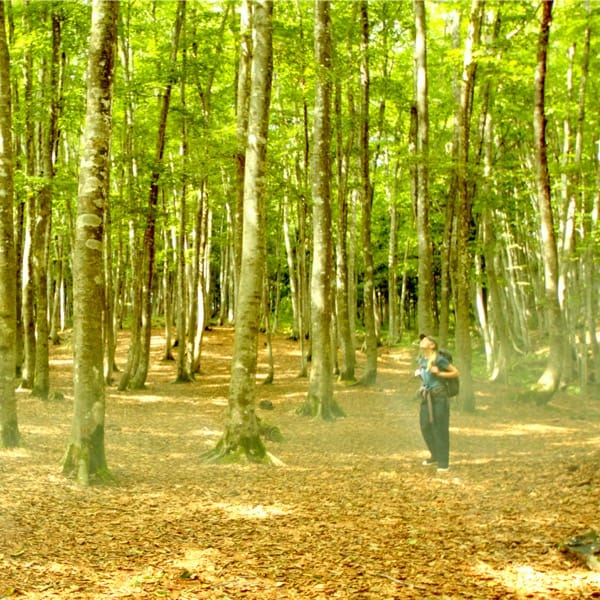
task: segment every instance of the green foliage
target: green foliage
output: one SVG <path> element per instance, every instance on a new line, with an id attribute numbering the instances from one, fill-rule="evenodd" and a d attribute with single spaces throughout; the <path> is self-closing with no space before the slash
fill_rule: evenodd
<path id="1" fill-rule="evenodd" d="M 179 231 L 184 188 L 186 196 L 185 231 L 188 264 L 192 264 L 200 198 L 208 203 L 211 217 L 211 292 L 216 306 L 220 269 L 229 254 L 231 215 L 237 191 L 235 154 L 237 149 L 236 94 L 240 26 L 236 3 L 204 1 L 186 3 L 186 23 L 175 65 L 169 65 L 177 1 L 141 2 L 121 2 L 117 67 L 114 83 L 112 165 L 110 203 L 115 267 L 125 271 L 125 288 L 131 284 L 131 261 L 144 233 L 151 174 L 156 168 L 156 141 L 161 97 L 172 84 L 163 166 L 160 171 L 159 231 Z M 486 210 L 493 217 L 499 261 L 510 247 L 515 264 L 498 274 L 503 285 L 514 271 L 526 307 L 540 305 L 539 211 L 535 203 L 532 96 L 539 14 L 537 3 L 487 1 L 480 45 L 474 49 L 478 63 L 470 124 L 471 142 L 467 181 L 473 206 L 472 255 L 481 254 L 480 225 Z M 40 173 L 38 144 L 47 120 L 53 91 L 58 94 L 60 139 L 55 151 L 52 239 L 61 236 L 68 256 L 75 214 L 85 101 L 85 88 L 91 8 L 89 2 L 12 2 L 10 42 L 15 148 L 15 196 L 21 205 L 45 183 Z M 369 31 L 371 182 L 373 186 L 372 237 L 376 290 L 382 298 L 389 295 L 390 205 L 398 210 L 398 277 L 407 271 L 411 295 L 417 272 L 415 217 L 411 189 L 416 158 L 410 145 L 411 107 L 414 102 L 414 16 L 411 2 L 368 1 Z M 311 239 L 311 153 L 315 81 L 313 1 L 275 3 L 273 91 L 270 116 L 267 187 L 267 269 L 273 298 L 279 292 L 278 318 L 282 328 L 292 323 L 290 278 L 282 235 L 283 203 L 288 202 L 291 249 L 297 259 L 300 224 Z M 589 74 L 597 72 L 599 58 L 592 48 L 600 13 L 594 4 L 565 0 L 555 5 L 547 74 L 548 142 L 557 232 L 565 211 L 561 194 L 566 178 L 583 198 L 577 217 L 577 252 L 597 252 L 600 231 L 591 224 L 592 202 L 597 186 L 598 79 L 590 75 L 580 98 L 585 28 L 593 30 Z M 430 221 L 436 273 L 447 223 L 446 209 L 455 199 L 457 113 L 471 1 L 426 2 L 428 36 Z M 333 2 L 331 11 L 333 46 L 333 81 L 339 113 L 333 115 L 331 195 L 338 216 L 338 156 L 343 155 L 349 202 L 359 187 L 358 134 L 361 81 L 361 34 L 358 2 Z M 48 90 L 44 73 L 51 58 L 51 11 L 57 11 L 61 25 L 59 90 Z M 569 155 L 563 156 L 565 120 L 575 129 L 583 107 L 581 162 L 574 161 L 574 139 Z M 357 282 L 361 286 L 360 210 L 356 210 L 356 226 L 346 243 L 356 254 Z M 493 119 L 490 173 L 484 174 L 483 117 Z M 172 253 L 158 235 L 156 257 L 160 266 Z M 27 134 L 34 136 L 33 156 L 27 154 Z M 567 93 L 567 73 L 572 65 L 572 93 Z M 498 35 L 494 38 L 495 15 L 500 14 Z M 181 151 L 185 129 L 188 154 Z M 408 244 L 408 264 L 401 259 Z M 25 89 L 30 75 L 31 95 Z M 570 64 L 568 50 L 576 51 Z"/>

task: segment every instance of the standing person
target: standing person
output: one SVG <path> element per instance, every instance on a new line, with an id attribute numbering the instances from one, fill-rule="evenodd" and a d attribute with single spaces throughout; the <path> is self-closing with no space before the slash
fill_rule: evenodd
<path id="1" fill-rule="evenodd" d="M 430 453 L 430 457 L 424 461 L 422 465 L 438 465 L 437 471 L 443 472 L 448 470 L 449 462 L 449 399 L 445 379 L 459 377 L 459 371 L 448 359 L 438 353 L 438 345 L 435 339 L 422 333 L 419 346 L 421 351 L 415 376 L 421 378 L 422 386 L 420 393 L 422 400 L 420 408 L 420 424 L 422 435 Z"/>

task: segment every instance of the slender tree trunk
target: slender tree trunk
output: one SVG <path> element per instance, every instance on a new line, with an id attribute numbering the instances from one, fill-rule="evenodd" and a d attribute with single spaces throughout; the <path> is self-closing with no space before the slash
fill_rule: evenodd
<path id="1" fill-rule="evenodd" d="M 585 342 L 586 356 L 589 356 L 589 369 L 586 380 L 586 386 L 600 380 L 600 344 L 596 336 L 598 316 L 598 302 L 597 291 L 599 283 L 598 272 L 599 261 L 595 252 L 595 244 L 588 243 L 583 259 L 585 294 Z M 592 201 L 589 220 L 589 238 L 600 235 L 600 162 L 596 161 L 596 189 Z"/>
<path id="2" fill-rule="evenodd" d="M 174 357 L 172 352 L 173 344 L 173 303 L 176 303 L 175 312 L 179 318 L 179 308 L 177 305 L 178 287 L 178 272 L 176 272 L 175 281 L 175 290 L 173 290 L 173 283 L 172 270 L 174 264 L 177 271 L 178 253 L 178 243 L 172 238 L 178 238 L 180 233 L 175 232 L 175 227 L 163 228 L 163 253 L 161 286 L 163 299 L 165 326 L 165 340 L 163 358 L 164 361 L 173 361 Z M 178 336 L 178 352 L 181 345 L 185 348 L 185 344 Z M 163 202 L 163 207 L 165 214 L 169 214 L 168 210 L 166 206 L 167 202 Z M 184 222 L 179 222 L 182 227 Z"/>
<path id="3" fill-rule="evenodd" d="M 51 289 L 52 300 L 51 304 L 50 317 L 49 337 L 53 345 L 60 345 L 60 338 L 59 334 L 60 324 L 59 320 L 60 316 L 60 295 L 63 282 L 64 248 L 64 242 L 62 237 L 57 235 L 54 240 L 55 252 L 55 256 L 53 262 L 52 276 L 53 282 Z"/>
<path id="4" fill-rule="evenodd" d="M 14 195 L 14 175 L 12 137 L 12 113 L 10 71 L 10 61 L 6 36 L 5 10 L 5 2 L 0 2 L 0 358 L 0 447 L 7 448 L 17 447 L 20 442 L 15 390 L 16 350 L 14 342 L 16 334 L 16 264 L 14 241 L 13 207 Z"/>
<path id="5" fill-rule="evenodd" d="M 219 270 L 220 293 L 219 312 L 219 317 L 218 322 L 220 326 L 227 322 L 231 323 L 233 320 L 230 315 L 233 305 L 230 301 L 231 293 L 231 289 L 235 287 L 235 278 L 234 273 L 235 267 L 233 253 L 234 255 L 234 237 L 232 233 L 233 222 L 232 207 L 227 203 L 225 208 L 226 214 L 221 223 L 220 230 L 220 237 L 223 241 L 221 247 L 222 257 Z"/>
<path id="6" fill-rule="evenodd" d="M 416 203 L 418 250 L 418 325 L 419 331 L 429 335 L 433 335 L 433 260 L 429 216 L 430 199 L 429 194 L 429 121 L 428 98 L 427 43 L 426 17 L 424 0 L 414 0 L 414 6 L 416 30 L 415 45 L 415 79 L 417 122 L 416 146 L 417 164 L 415 171 L 416 181 Z"/>
<path id="7" fill-rule="evenodd" d="M 183 168 L 180 198 L 178 232 L 177 236 L 175 257 L 176 263 L 176 321 L 177 337 L 179 344 L 177 354 L 177 371 L 176 382 L 185 383 L 193 381 L 193 374 L 191 370 L 191 351 L 193 336 L 190 330 L 188 336 L 188 299 L 186 293 L 186 262 L 185 258 L 187 227 L 187 175 L 189 167 L 188 125 L 186 111 L 186 77 L 187 59 L 186 48 L 184 43 L 182 73 L 180 89 L 181 101 L 183 109 L 180 152 L 183 163 Z"/>
<path id="8" fill-rule="evenodd" d="M 593 305 L 589 298 L 594 295 L 593 277 L 589 277 L 594 272 L 594 261 L 589 250 L 591 248 L 589 203 L 585 199 L 583 192 L 580 199 L 580 210 L 583 217 L 583 224 L 580 228 L 584 249 L 579 258 L 579 281 L 581 281 L 585 291 L 581 300 L 581 318 L 580 335 L 576 343 L 577 355 L 579 359 L 579 373 L 582 389 L 588 389 L 589 384 L 596 380 L 600 373 L 595 372 L 593 358 L 598 349 L 598 342 L 595 338 L 594 332 L 597 330 L 593 324 L 594 320 L 590 310 Z M 590 24 L 591 14 L 591 8 L 588 4 L 588 22 L 586 27 L 581 68 L 581 76 L 579 92 L 579 108 L 577 122 L 575 153 L 575 159 L 578 167 L 576 180 L 578 185 L 582 185 L 584 170 L 582 159 L 586 106 L 585 102 L 587 85 L 589 74 L 591 28 Z"/>
<path id="9" fill-rule="evenodd" d="M 32 389 L 35 372 L 35 344 L 36 340 L 35 333 L 35 297 L 32 256 L 33 248 L 33 229 L 35 218 L 35 197 L 33 193 L 27 193 L 25 203 L 25 211 L 24 238 L 22 258 L 22 279 L 21 283 L 23 336 L 23 358 L 20 387 L 26 389 Z"/>
<path id="10" fill-rule="evenodd" d="M 177 349 L 177 372 L 176 381 L 184 383 L 193 381 L 194 377 L 191 371 L 191 352 L 193 336 L 190 330 L 188 338 L 188 307 L 189 303 L 187 294 L 185 254 L 186 248 L 186 190 L 184 186 L 181 195 L 181 204 L 180 208 L 179 231 L 177 235 L 176 264 L 176 279 L 177 283 L 176 294 L 176 320 L 177 338 L 179 345 Z"/>
<path id="11" fill-rule="evenodd" d="M 398 334 L 399 339 L 401 339 L 403 334 L 404 324 L 406 320 L 406 311 L 405 307 L 406 303 L 408 274 L 409 266 L 408 256 L 410 243 L 407 238 L 403 260 L 402 279 L 399 303 L 399 320 L 400 328 Z"/>
<path id="12" fill-rule="evenodd" d="M 452 305 L 452 294 L 456 285 L 452 275 L 457 272 L 455 231 L 457 184 L 456 166 L 451 175 L 444 210 L 444 223 L 442 239 L 439 248 L 440 267 L 438 300 L 435 304 L 436 313 L 433 318 L 439 324 L 438 343 L 443 347 L 447 347 L 450 334 L 450 317 Z M 460 46 L 460 13 L 457 9 L 445 14 L 445 27 L 451 39 L 451 46 L 453 51 L 458 53 Z M 462 90 L 459 73 L 455 72 L 452 81 L 452 96 L 456 107 L 460 107 Z M 458 144 L 459 127 L 455 125 L 453 134 L 452 147 L 453 160 L 458 164 Z"/>
<path id="13" fill-rule="evenodd" d="M 104 478 L 108 475 L 104 442 L 105 396 L 103 362 L 103 345 L 98 341 L 103 339 L 103 319 L 98 317 L 104 313 L 104 274 L 103 235 L 104 213 L 109 198 L 110 148 L 112 121 L 112 89 L 117 29 L 118 2 L 111 0 L 94 0 L 92 7 L 92 20 L 89 57 L 86 121 L 79 183 L 76 234 L 74 253 L 74 327 L 73 334 L 74 356 L 74 408 L 71 437 L 63 463 L 63 474 L 75 476 L 79 483 L 88 485 L 91 476 Z"/>
<path id="14" fill-rule="evenodd" d="M 290 224 L 290 202 L 288 193 L 284 190 L 283 195 L 283 224 L 282 222 L 283 233 L 289 277 L 290 296 L 292 307 L 292 339 L 298 339 L 300 335 L 299 297 L 299 293 L 298 289 L 299 285 L 297 274 L 295 255 L 292 243 L 292 236 Z"/>
<path id="15" fill-rule="evenodd" d="M 361 103 L 360 162 L 360 169 L 362 212 L 363 217 L 361 238 L 364 264 L 363 283 L 363 303 L 365 335 L 366 365 L 361 381 L 364 385 L 372 385 L 376 382 L 377 374 L 377 350 L 378 342 L 376 333 L 375 314 L 374 268 L 373 253 L 371 241 L 371 228 L 373 196 L 369 173 L 369 89 L 370 85 L 369 62 L 369 35 L 368 4 L 365 0 L 360 3 L 362 32 L 361 41 L 361 88 L 362 92 Z"/>
<path id="16" fill-rule="evenodd" d="M 131 308 L 130 331 L 130 340 L 126 365 L 122 372 L 118 387 L 119 391 L 124 391 L 129 387 L 132 376 L 137 365 L 140 359 L 141 349 L 141 325 L 142 303 L 142 279 L 143 249 L 137 246 L 134 225 L 130 221 L 128 230 L 129 244 L 129 250 L 131 257 L 131 271 L 132 275 L 131 290 Z"/>
<path id="17" fill-rule="evenodd" d="M 312 358 L 309 389 L 305 403 L 300 410 L 301 414 L 332 420 L 343 414 L 335 402 L 333 396 L 333 361 L 330 331 L 332 322 L 332 296 L 331 275 L 333 270 L 331 228 L 332 223 L 331 204 L 331 87 L 331 35 L 330 4 L 328 0 L 315 0 L 315 47 L 317 75 L 317 82 L 314 115 L 313 150 L 311 170 L 312 178 L 313 228 L 313 254 L 311 280 Z"/>
<path id="18" fill-rule="evenodd" d="M 252 5 L 250 0 L 242 0 L 240 12 L 240 54 L 238 63 L 236 103 L 237 125 L 236 174 L 237 176 L 236 199 L 233 212 L 234 284 L 234 303 L 238 291 L 241 265 L 243 226 L 244 175 L 246 158 L 246 145 L 248 126 L 248 119 L 250 84 L 250 74 L 252 55 Z"/>
<path id="19" fill-rule="evenodd" d="M 491 78 L 486 81 L 482 95 L 483 99 L 482 122 L 483 181 L 480 194 L 484 200 L 480 219 L 481 236 L 485 266 L 485 277 L 487 292 L 487 302 L 485 308 L 487 327 L 484 336 L 490 381 L 508 382 L 512 354 L 506 308 L 503 304 L 503 298 L 500 281 L 501 275 L 498 269 L 498 260 L 500 244 L 497 238 L 498 227 L 494 222 L 494 209 L 485 199 L 493 196 L 493 185 L 495 181 L 493 164 L 494 136 L 493 108 L 495 95 L 494 87 L 497 82 Z M 495 14 L 494 25 L 486 44 L 489 48 L 493 48 L 500 32 L 501 15 L 499 10 Z M 496 59 L 502 59 L 498 52 Z"/>
<path id="20" fill-rule="evenodd" d="M 53 3 L 51 12 L 52 32 L 52 54 L 49 70 L 45 75 L 43 84 L 47 87 L 50 96 L 47 121 L 42 125 L 43 130 L 40 157 L 41 175 L 43 182 L 37 195 L 37 199 L 33 243 L 33 270 L 36 308 L 35 313 L 36 338 L 35 351 L 35 373 L 33 381 L 32 395 L 44 399 L 48 398 L 50 384 L 49 361 L 48 281 L 49 255 L 52 209 L 52 181 L 54 177 L 54 155 L 58 134 L 58 122 L 59 110 L 57 97 L 61 39 L 61 25 L 56 6 Z"/>
<path id="21" fill-rule="evenodd" d="M 344 381 L 354 381 L 356 361 L 354 339 L 354 322 L 350 320 L 348 257 L 348 171 L 350 151 L 354 137 L 350 132 L 345 146 L 343 141 L 341 83 L 335 85 L 335 99 L 337 174 L 337 213 L 336 262 L 336 294 L 335 301 L 337 320 L 337 330 L 341 353 L 341 357 L 339 369 L 339 380 Z"/>
<path id="22" fill-rule="evenodd" d="M 104 335 L 104 380 L 107 385 L 112 385 L 113 381 L 113 373 L 115 369 L 116 343 L 115 316 L 115 300 L 113 270 L 113 251 L 112 244 L 113 232 L 110 205 L 108 202 L 105 207 L 104 218 L 104 230 L 105 234 L 104 255 L 105 289 L 105 312 Z"/>
<path id="23" fill-rule="evenodd" d="M 166 128 L 172 90 L 176 78 L 175 69 L 181 31 L 185 17 L 186 0 L 178 0 L 177 14 L 174 28 L 169 63 L 170 72 L 168 82 L 163 92 L 160 112 L 153 170 L 151 174 L 151 179 L 145 229 L 143 240 L 141 312 L 140 347 L 139 359 L 131 376 L 130 387 L 134 389 L 142 389 L 145 385 L 149 366 L 152 329 L 152 294 L 154 270 L 155 235 L 160 176 L 166 140 Z"/>
<path id="24" fill-rule="evenodd" d="M 209 246 L 210 230 L 210 212 L 206 190 L 207 182 L 202 181 L 196 215 L 195 232 L 195 257 L 192 294 L 194 298 L 193 317 L 191 319 L 190 332 L 193 336 L 191 373 L 201 373 L 201 354 L 203 334 L 208 318 L 208 301 L 209 291 L 207 277 L 208 264 L 210 256 Z"/>
<path id="25" fill-rule="evenodd" d="M 468 172 L 470 141 L 470 121 L 472 110 L 472 102 L 477 64 L 474 55 L 475 50 L 479 43 L 483 4 L 483 0 L 473 0 L 468 34 L 465 47 L 461 97 L 458 118 L 457 206 L 456 211 L 456 271 L 453 278 L 456 283 L 455 297 L 457 365 L 461 373 L 461 395 L 463 407 L 466 411 L 475 411 L 475 398 L 471 371 L 472 355 L 470 331 L 470 312 L 472 295 L 470 281 L 473 267 L 469 245 L 471 236 L 472 220 L 472 199 Z"/>
<path id="26" fill-rule="evenodd" d="M 585 168 L 582 164 L 584 131 L 586 104 L 586 86 L 588 77 L 590 48 L 590 28 L 588 23 L 582 48 L 581 76 L 574 123 L 572 123 L 571 113 L 575 92 L 574 77 L 576 50 L 579 46 L 573 43 L 569 49 L 569 66 L 567 74 L 567 96 L 568 108 L 564 123 L 564 138 L 562 162 L 562 191 L 563 209 L 559 229 L 562 233 L 559 251 L 559 277 L 558 292 L 560 305 L 564 315 L 565 329 L 568 339 L 569 351 L 564 353 L 563 380 L 575 379 L 585 388 L 588 380 L 588 349 L 585 341 L 587 336 L 585 325 L 585 294 L 580 293 L 584 284 L 586 267 L 583 262 L 586 244 L 586 224 L 587 216 L 583 175 Z"/>
<path id="27" fill-rule="evenodd" d="M 24 207 L 24 222 L 21 267 L 21 294 L 22 298 L 21 317 L 23 332 L 23 355 L 20 387 L 26 389 L 32 389 L 35 372 L 35 296 L 33 270 L 33 246 L 35 215 L 35 196 L 33 191 L 28 191 L 25 196 Z M 25 109 L 26 113 L 25 132 L 25 168 L 27 176 L 33 178 L 36 172 L 35 132 L 33 96 L 34 76 L 33 53 L 29 47 L 25 52 L 24 81 Z M 27 12 L 25 20 L 26 31 L 31 34 L 31 26 L 30 3 L 26 2 Z"/>
<path id="28" fill-rule="evenodd" d="M 263 318 L 265 337 L 265 345 L 266 349 L 268 370 L 267 375 L 263 382 L 266 385 L 273 383 L 274 379 L 274 361 L 272 341 L 272 332 L 270 320 L 270 313 L 271 311 L 269 297 L 269 278 L 266 269 L 263 275 L 263 284 L 262 307 Z"/>
<path id="29" fill-rule="evenodd" d="M 24 354 L 24 332 L 22 316 L 22 269 L 21 269 L 23 254 L 24 228 L 25 202 L 21 201 L 17 205 L 15 212 L 15 239 L 14 243 L 15 247 L 16 279 L 16 317 L 15 348 L 15 374 L 20 380 L 22 373 L 22 369 Z"/>
<path id="30" fill-rule="evenodd" d="M 550 26 L 552 17 L 553 0 L 542 0 L 542 13 L 538 43 L 535 79 L 534 128 L 535 139 L 537 196 L 537 203 L 540 215 L 541 239 L 543 249 L 545 301 L 548 329 L 549 355 L 545 370 L 532 390 L 532 395 L 537 403 L 547 403 L 558 389 L 562 374 L 564 361 L 564 332 L 563 315 L 559 301 L 559 281 L 558 256 L 552 209 L 546 138 L 545 87 Z"/>
<path id="31" fill-rule="evenodd" d="M 275 459 L 267 452 L 259 434 L 258 421 L 255 412 L 256 374 L 258 347 L 258 335 L 265 257 L 265 184 L 268 124 L 272 69 L 272 13 L 273 5 L 271 0 L 254 0 L 254 41 L 252 65 L 249 125 L 244 186 L 244 220 L 240 286 L 236 306 L 234 343 L 229 398 L 229 407 L 225 431 L 215 448 L 204 456 L 207 461 L 222 461 L 241 460 L 255 462 L 268 462 Z"/>
<path id="32" fill-rule="evenodd" d="M 497 267 L 498 244 L 496 239 L 489 207 L 485 207 L 482 216 L 482 238 L 485 263 L 488 294 L 488 317 L 490 321 L 490 330 L 493 335 L 493 343 L 491 343 L 491 354 L 489 364 L 490 380 L 508 383 L 510 360 L 512 355 L 506 309 L 503 302 L 500 285 L 500 277 Z"/>
<path id="33" fill-rule="evenodd" d="M 396 162 L 391 180 L 386 186 L 389 205 L 388 211 L 390 222 L 390 228 L 388 248 L 389 292 L 388 290 L 389 308 L 388 344 L 392 345 L 396 343 L 400 340 L 400 324 L 398 316 L 399 308 L 398 279 L 398 209 L 396 199 L 397 186 L 399 166 L 399 162 Z"/>
<path id="34" fill-rule="evenodd" d="M 309 317 L 310 303 L 310 296 L 309 285 L 307 277 L 308 270 L 307 259 L 307 253 L 310 252 L 310 244 L 307 238 L 306 232 L 307 218 L 307 202 L 305 196 L 300 196 L 296 203 L 297 208 L 298 230 L 297 257 L 296 263 L 297 273 L 296 278 L 298 282 L 298 319 L 300 350 L 300 366 L 299 377 L 308 377 L 308 363 L 310 359 L 310 335 L 309 331 L 310 321 Z"/>
<path id="35" fill-rule="evenodd" d="M 300 366 L 299 377 L 308 377 L 308 364 L 311 359 L 312 345 L 310 326 L 310 257 L 312 253 L 311 241 L 307 235 L 308 221 L 308 203 L 305 193 L 309 186 L 310 131 L 307 98 L 303 93 L 300 108 L 302 113 L 296 117 L 301 119 L 303 138 L 296 162 L 295 169 L 295 183 L 300 191 L 296 198 L 297 233 L 296 254 L 296 259 L 295 263 L 297 271 L 296 277 L 297 283 L 299 341 L 300 345 Z M 300 2 L 296 2 L 298 17 L 299 38 L 298 43 L 300 50 L 301 72 L 305 73 L 307 69 L 305 57 L 309 55 L 306 45 L 304 33 L 303 18 Z M 306 82 L 302 74 L 300 85 L 302 89 L 306 89 Z"/>

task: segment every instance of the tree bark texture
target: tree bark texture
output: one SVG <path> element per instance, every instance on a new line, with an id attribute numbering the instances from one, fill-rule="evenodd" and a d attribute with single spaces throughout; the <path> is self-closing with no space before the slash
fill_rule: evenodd
<path id="1" fill-rule="evenodd" d="M 330 333 L 332 322 L 332 291 L 331 278 L 333 271 L 333 252 L 331 234 L 332 219 L 331 202 L 331 101 L 332 94 L 331 73 L 331 36 L 330 3 L 326 0 L 315 0 L 315 53 L 317 73 L 317 80 L 314 115 L 312 165 L 311 163 L 313 216 L 313 255 L 311 277 L 311 321 L 312 355 L 309 390 L 301 413 L 331 421 L 342 414 L 333 398 L 333 352 Z"/>
<path id="2" fill-rule="evenodd" d="M 371 238 L 373 195 L 369 172 L 369 89 L 370 85 L 369 62 L 369 33 L 368 4 L 365 0 L 360 5 L 362 34 L 361 39 L 361 59 L 360 72 L 362 96 L 361 100 L 360 165 L 360 177 L 362 208 L 362 228 L 361 237 L 364 267 L 363 276 L 363 316 L 365 332 L 366 365 L 361 381 L 364 385 L 371 385 L 376 382 L 377 374 L 377 350 L 378 342 L 376 332 L 375 313 L 374 265 Z"/>
<path id="3" fill-rule="evenodd" d="M 250 0 L 242 0 L 240 15 L 240 54 L 238 63 L 236 100 L 237 134 L 236 167 L 237 182 L 236 199 L 233 209 L 234 288 L 234 304 L 239 286 L 241 263 L 243 224 L 244 175 L 246 159 L 246 144 L 248 128 L 248 120 L 250 85 L 250 77 L 252 54 L 252 5 Z"/>
<path id="4" fill-rule="evenodd" d="M 468 172 L 470 141 L 470 124 L 477 63 L 474 54 L 480 40 L 480 33 L 483 5 L 483 0 L 473 0 L 468 34 L 465 45 L 461 97 L 457 121 L 458 125 L 456 222 L 456 270 L 454 274 L 455 288 L 456 341 L 457 365 L 461 373 L 461 398 L 465 411 L 474 411 L 474 391 L 471 371 L 472 355 L 470 327 L 470 313 L 472 293 L 470 282 L 473 267 L 470 250 L 470 245 L 472 226 L 472 197 Z"/>
<path id="5" fill-rule="evenodd" d="M 24 204 L 24 220 L 21 267 L 21 290 L 22 300 L 21 315 L 23 335 L 23 357 L 21 373 L 21 388 L 32 389 L 35 372 L 36 339 L 35 332 L 35 297 L 33 267 L 33 247 L 35 216 L 35 193 L 30 189 L 26 196 Z M 34 78 L 33 52 L 30 47 L 25 54 L 24 79 L 25 113 L 25 169 L 27 177 L 34 177 L 36 172 L 35 132 L 33 98 Z M 30 15 L 26 14 L 25 25 L 27 33 L 31 33 Z"/>
<path id="6" fill-rule="evenodd" d="M 345 145 L 343 142 L 341 82 L 337 81 L 335 87 L 335 103 L 337 176 L 337 230 L 335 258 L 336 262 L 336 289 L 335 301 L 337 330 L 340 347 L 339 377 L 341 381 L 354 381 L 356 363 L 354 337 L 354 319 L 350 317 L 355 313 L 350 311 L 349 288 L 348 254 L 348 171 L 353 135 L 349 133 Z"/>
<path id="7" fill-rule="evenodd" d="M 207 461 L 234 461 L 267 462 L 271 460 L 261 439 L 255 409 L 257 357 L 264 268 L 266 258 L 265 237 L 265 185 L 268 129 L 272 74 L 272 16 L 273 4 L 271 0 L 254 0 L 253 5 L 253 27 L 254 39 L 251 74 L 251 86 L 244 186 L 244 206 L 243 237 L 239 291 L 236 304 L 234 341 L 228 409 L 225 431 L 216 448 L 205 455 Z"/>
<path id="8" fill-rule="evenodd" d="M 414 172 L 416 179 L 416 205 L 418 252 L 418 301 L 417 315 L 419 331 L 429 335 L 433 335 L 433 258 L 429 217 L 429 126 L 426 16 L 424 0 L 414 0 L 414 5 L 416 32 L 415 43 L 415 81 L 416 103 L 416 149 L 417 165 Z"/>
<path id="9" fill-rule="evenodd" d="M 118 2 L 111 0 L 94 0 L 92 8 L 92 20 L 88 69 L 88 83 L 85 127 L 79 184 L 74 259 L 74 318 L 73 335 L 74 357 L 74 410 L 70 441 L 63 464 L 63 473 L 75 476 L 79 483 L 87 485 L 92 475 L 104 476 L 107 471 L 104 442 L 105 398 L 103 360 L 103 347 L 104 277 L 103 235 L 104 213 L 108 201 L 110 165 L 110 147 L 112 120 L 112 90 L 117 27 Z"/>
<path id="10" fill-rule="evenodd" d="M 15 345 L 16 329 L 16 274 L 13 215 L 14 183 L 12 135 L 12 114 L 10 72 L 10 61 L 6 36 L 5 3 L 1 1 L 0 6 L 0 447 L 9 448 L 18 446 L 20 442 L 15 391 L 16 349 Z"/>
<path id="11" fill-rule="evenodd" d="M 550 349 L 546 367 L 533 390 L 536 402 L 541 403 L 548 402 L 557 390 L 561 379 L 564 359 L 564 334 L 563 315 L 559 300 L 559 275 L 557 246 L 551 200 L 550 178 L 548 164 L 546 133 L 545 86 L 547 67 L 547 57 L 553 4 L 553 0 L 543 0 L 542 5 L 542 14 L 538 42 L 535 78 L 534 123 L 537 194 L 537 200 L 540 217 L 540 230 L 543 253 L 545 302 L 548 327 L 548 336 Z"/>
<path id="12" fill-rule="evenodd" d="M 36 333 L 35 354 L 35 370 L 33 380 L 32 395 L 47 400 L 50 386 L 49 365 L 48 285 L 49 251 L 53 201 L 52 183 L 55 174 L 54 157 L 58 135 L 58 126 L 59 108 L 57 96 L 61 41 L 61 23 L 56 6 L 52 5 L 51 12 L 52 34 L 51 63 L 44 73 L 43 84 L 47 90 L 48 112 L 46 121 L 42 125 L 40 156 L 40 175 L 43 182 L 37 194 L 33 238 L 33 269 L 35 296 L 35 329 Z"/>

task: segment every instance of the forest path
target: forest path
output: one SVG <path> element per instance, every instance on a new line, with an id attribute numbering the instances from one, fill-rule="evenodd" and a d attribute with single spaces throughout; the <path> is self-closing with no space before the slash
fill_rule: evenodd
<path id="1" fill-rule="evenodd" d="M 477 381 L 477 412 L 472 414 L 451 413 L 451 470 L 443 475 L 420 464 L 426 455 L 419 431 L 413 371 L 414 354 L 405 350 L 381 348 L 376 387 L 336 385 L 336 398 L 348 417 L 329 424 L 295 415 L 306 394 L 308 380 L 298 378 L 299 359 L 298 344 L 279 336 L 274 339 L 275 383 L 258 387 L 258 400 L 272 400 L 274 411 L 257 411 L 266 422 L 279 427 L 286 441 L 268 444 L 269 450 L 285 463 L 285 467 L 203 465 L 198 455 L 214 446 L 222 431 L 227 404 L 232 330 L 216 327 L 206 334 L 202 374 L 192 384 L 174 384 L 175 363 L 162 361 L 164 339 L 156 332 L 147 389 L 137 393 L 107 389 L 106 443 L 108 464 L 117 481 L 111 485 L 82 488 L 60 475 L 60 463 L 68 441 L 72 408 L 71 351 L 68 343 L 52 348 L 52 387 L 65 397 L 44 403 L 18 391 L 19 417 L 23 448 L 0 451 L 0 598 L 234 598 L 257 599 L 317 598 L 368 599 L 397 598 L 600 598 L 600 576 L 573 562 L 557 548 L 566 538 L 600 526 L 600 402 L 561 394 L 548 406 L 519 405 L 510 399 L 510 389 Z M 126 337 L 119 345 L 119 364 L 125 364 Z M 266 371 L 262 347 L 258 375 Z"/>

